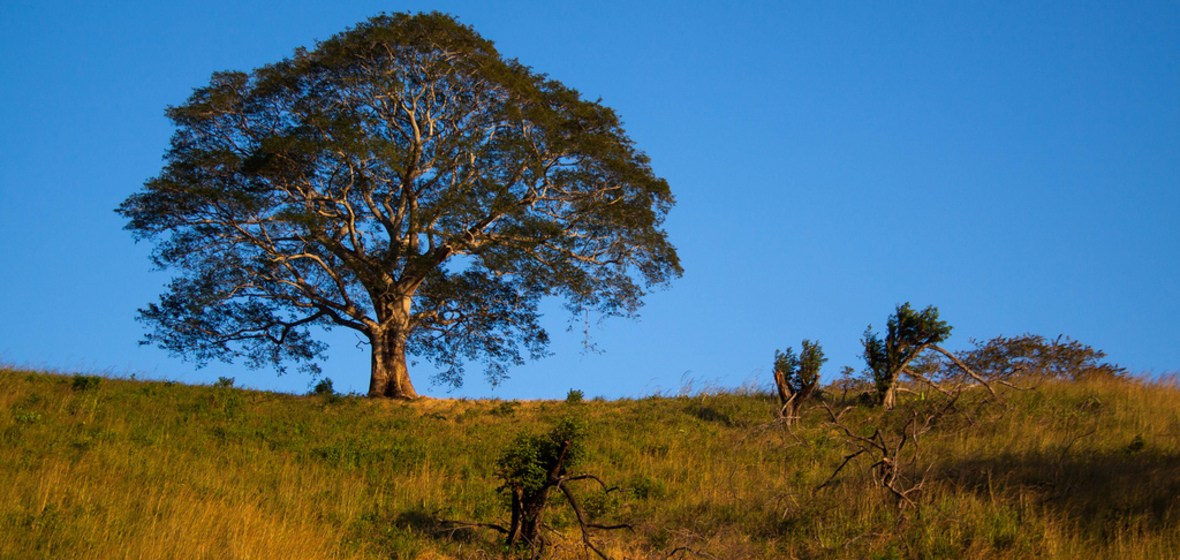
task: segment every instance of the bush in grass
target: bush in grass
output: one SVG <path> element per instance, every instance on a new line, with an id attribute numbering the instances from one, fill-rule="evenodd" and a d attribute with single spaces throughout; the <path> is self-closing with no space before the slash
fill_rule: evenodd
<path id="1" fill-rule="evenodd" d="M 585 424 L 580 420 L 568 417 L 562 420 L 548 433 L 536 435 L 521 432 L 503 452 L 496 462 L 496 475 L 504 484 L 499 488 L 510 500 L 511 524 L 508 530 L 507 542 L 510 547 L 525 544 L 538 547 L 542 520 L 550 492 L 556 486 L 559 479 L 582 460 L 584 451 Z"/>
<path id="2" fill-rule="evenodd" d="M 72 379 L 72 389 L 80 392 L 84 392 L 98 387 L 101 382 L 101 377 L 84 375 L 74 375 Z"/>
<path id="3" fill-rule="evenodd" d="M 336 393 L 334 389 L 332 380 L 329 378 L 325 378 L 316 383 L 312 391 L 312 394 L 318 396 L 334 396 Z"/>

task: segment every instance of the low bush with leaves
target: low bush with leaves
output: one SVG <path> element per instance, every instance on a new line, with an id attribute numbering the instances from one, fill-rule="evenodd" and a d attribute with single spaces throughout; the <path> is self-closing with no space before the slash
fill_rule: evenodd
<path id="1" fill-rule="evenodd" d="M 100 385 L 102 378 L 97 376 L 81 375 L 77 374 L 73 376 L 71 386 L 75 391 L 84 392 L 96 388 Z"/>
<path id="2" fill-rule="evenodd" d="M 500 490 L 509 498 L 511 513 L 511 523 L 508 529 L 507 543 L 511 546 L 523 544 L 540 547 L 540 530 L 550 491 L 554 488 L 558 480 L 582 460 L 584 449 L 585 423 L 572 417 L 566 417 L 547 433 L 539 435 L 523 432 L 505 449 L 496 462 L 496 475 L 503 483 Z"/>
<path id="3" fill-rule="evenodd" d="M 329 378 L 324 378 L 315 384 L 311 392 L 313 395 L 324 396 L 331 396 L 336 394 L 333 386 L 333 381 Z"/>

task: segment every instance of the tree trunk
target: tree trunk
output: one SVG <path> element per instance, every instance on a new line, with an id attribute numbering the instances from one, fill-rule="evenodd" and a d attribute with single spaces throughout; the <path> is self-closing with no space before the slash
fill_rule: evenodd
<path id="1" fill-rule="evenodd" d="M 531 495 L 525 495 L 520 489 L 514 489 L 512 505 L 512 519 L 506 541 L 508 546 L 513 547 L 522 541 L 533 547 L 541 546 L 540 531 L 543 520 L 544 511 L 547 505 L 548 494 L 551 489 L 551 485 L 547 484 L 536 493 Z"/>
<path id="2" fill-rule="evenodd" d="M 780 401 L 780 415 L 788 425 L 792 424 L 797 416 L 797 411 L 800 403 L 798 396 L 791 387 L 784 373 L 776 369 L 774 372 L 774 376 Z"/>
<path id="3" fill-rule="evenodd" d="M 371 378 L 368 396 L 375 398 L 380 397 L 407 400 L 413 400 L 419 398 L 410 380 L 406 360 L 406 330 L 394 328 L 379 330 L 370 334 L 371 350 Z"/>
<path id="4" fill-rule="evenodd" d="M 785 407 L 791 399 L 792 393 L 791 389 L 787 381 L 785 374 L 776 368 L 774 371 L 774 378 L 780 402 L 780 407 Z"/>
<path id="5" fill-rule="evenodd" d="M 506 542 L 509 547 L 513 546 L 521 539 L 522 526 L 524 510 L 523 505 L 523 490 L 518 484 L 511 489 L 512 493 L 511 504 L 511 517 L 510 526 L 506 538 Z"/>
<path id="6" fill-rule="evenodd" d="M 519 483 L 513 487 L 512 512 L 512 519 L 507 538 L 507 545 L 511 547 L 516 546 L 522 540 L 534 548 L 534 556 L 538 556 L 544 544 L 544 540 L 540 536 L 544 511 L 547 505 L 548 494 L 553 487 L 559 484 L 565 471 L 565 458 L 572 442 L 564 441 L 553 465 L 547 474 L 546 481 L 536 492 L 527 495 Z"/>
<path id="7" fill-rule="evenodd" d="M 885 411 L 890 411 L 896 406 L 896 398 L 898 379 L 899 376 L 895 375 L 888 387 L 881 396 L 881 405 Z"/>
<path id="8" fill-rule="evenodd" d="M 797 420 L 802 406 L 814 391 L 819 378 L 803 386 L 801 390 L 795 391 L 791 386 L 785 374 L 776 369 L 774 375 L 780 401 L 780 414 L 785 420 L 788 425 Z"/>

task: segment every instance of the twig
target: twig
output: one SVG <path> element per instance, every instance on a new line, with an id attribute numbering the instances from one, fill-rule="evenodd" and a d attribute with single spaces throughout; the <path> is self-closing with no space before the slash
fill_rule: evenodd
<path id="1" fill-rule="evenodd" d="M 1086 433 L 1077 436 L 1070 440 L 1065 447 L 1064 447 L 1055 467 L 1054 480 L 1054 485 L 1056 486 L 1060 479 L 1062 466 L 1067 455 L 1070 449 L 1076 442 L 1085 437 L 1092 435 L 1097 432 L 1097 428 Z"/>
<path id="2" fill-rule="evenodd" d="M 558 479 L 556 485 L 562 492 L 575 512 L 581 531 L 583 545 L 591 550 L 604 560 L 610 559 L 590 541 L 588 529 L 592 528 L 605 530 L 626 529 L 634 531 L 633 527 L 629 524 L 610 525 L 611 526 L 588 522 L 584 512 L 578 503 L 570 489 L 566 486 L 567 482 L 578 480 L 591 479 L 597 481 L 604 489 L 608 486 L 594 475 L 585 474 Z M 616 488 L 606 490 L 610 491 Z"/>
<path id="3" fill-rule="evenodd" d="M 665 557 L 665 560 L 670 558 L 676 554 L 680 552 L 688 552 L 701 557 L 708 558 L 716 558 L 709 554 L 700 552 L 687 547 L 682 546 L 675 549 Z"/>
<path id="4" fill-rule="evenodd" d="M 868 451 L 864 448 L 860 448 L 859 450 L 845 457 L 845 459 L 841 464 L 830 476 L 827 480 L 816 488 L 817 491 L 827 486 L 852 459 Z"/>

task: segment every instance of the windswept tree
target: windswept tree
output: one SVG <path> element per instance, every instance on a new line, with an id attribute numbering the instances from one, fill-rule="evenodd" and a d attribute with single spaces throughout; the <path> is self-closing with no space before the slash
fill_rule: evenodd
<path id="1" fill-rule="evenodd" d="M 789 346 L 785 352 L 776 351 L 774 365 L 774 377 L 780 400 L 782 415 L 788 423 L 796 419 L 803 404 L 814 393 L 819 381 L 819 371 L 823 363 L 827 361 L 819 343 L 804 339 L 802 343 L 798 357 Z"/>
<path id="2" fill-rule="evenodd" d="M 1126 374 L 1126 368 L 1103 361 L 1107 353 L 1061 335 L 1051 340 L 1040 335 L 1026 334 L 1009 337 L 999 336 L 985 342 L 973 341 L 975 348 L 955 353 L 957 357 L 972 370 L 984 378 L 1003 383 L 1021 378 L 1033 380 L 1050 379 L 1078 381 L 1088 379 L 1118 379 Z M 941 373 L 945 377 L 961 376 L 963 372 L 959 368 L 945 367 Z"/>
<path id="3" fill-rule="evenodd" d="M 153 263 L 178 273 L 158 302 L 139 311 L 150 332 L 143 341 L 199 363 L 243 357 L 250 366 L 297 364 L 314 372 L 327 347 L 315 337 L 317 329 L 344 327 L 358 331 L 371 345 L 370 397 L 416 398 L 406 365 L 407 353 L 436 364 L 441 382 L 460 385 L 466 363 L 483 361 L 489 382 L 499 382 L 508 367 L 544 354 L 548 338 L 538 323 L 538 301 L 545 296 L 559 297 L 572 313 L 595 312 L 603 316 L 634 316 L 647 289 L 666 285 L 683 271 L 661 225 L 674 200 L 665 181 L 656 176 L 611 109 L 498 54 L 492 43 L 444 14 L 377 16 L 285 60 L 249 72 L 218 72 L 183 104 L 166 111 L 176 128 L 163 170 L 117 208 L 138 240 L 154 240 Z"/>
<path id="4" fill-rule="evenodd" d="M 961 373 L 982 385 L 994 396 L 995 392 L 991 385 L 958 357 L 939 345 L 949 337 L 952 327 L 940 320 L 937 308 L 931 305 L 921 311 L 914 311 L 908 302 L 895 308 L 895 313 L 888 318 L 886 337 L 882 341 L 869 325 L 862 339 L 864 358 L 875 383 L 880 404 L 887 410 L 895 408 L 899 377 L 904 374 L 945 393 L 952 392 L 925 374 L 926 369 L 937 367 L 937 363 L 928 360 L 918 361 L 926 351 L 936 352 Z M 918 363 L 923 367 L 915 367 Z M 955 391 L 962 388 L 961 384 Z"/>
<path id="5" fill-rule="evenodd" d="M 862 342 L 864 349 L 864 358 L 875 383 L 880 403 L 888 410 L 895 406 L 898 381 L 902 373 L 910 373 L 908 367 L 926 349 L 935 347 L 949 336 L 952 329 L 946 322 L 938 320 L 938 309 L 931 305 L 920 311 L 913 310 L 908 302 L 896 307 L 894 314 L 888 318 L 885 340 L 880 339 L 870 326 L 866 329 Z"/>

